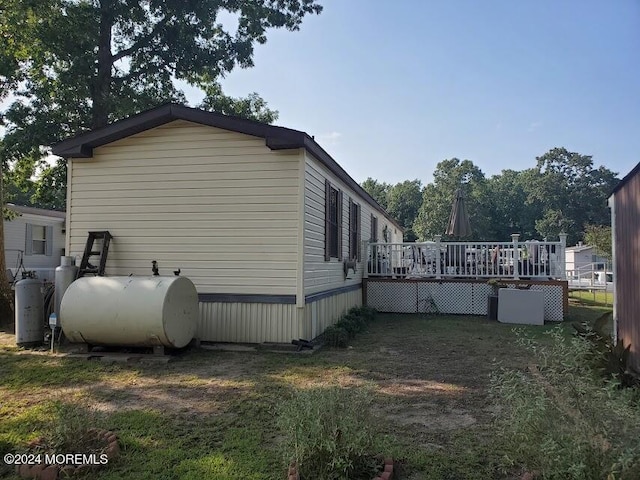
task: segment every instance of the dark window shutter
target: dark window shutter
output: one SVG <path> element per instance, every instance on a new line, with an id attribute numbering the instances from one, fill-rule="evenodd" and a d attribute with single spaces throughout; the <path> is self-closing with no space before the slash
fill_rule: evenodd
<path id="1" fill-rule="evenodd" d="M 337 207 L 338 211 L 337 220 L 338 228 L 337 226 L 338 236 L 338 241 L 337 256 L 339 260 L 342 260 L 343 245 L 343 197 L 344 193 L 338 189 L 338 198 Z"/>
<path id="2" fill-rule="evenodd" d="M 26 224 L 25 243 L 25 255 L 29 256 L 33 254 L 33 240 L 32 225 L 30 224 Z"/>
<path id="3" fill-rule="evenodd" d="M 353 238 L 355 234 L 353 230 L 353 226 L 354 218 L 353 219 L 354 211 L 354 204 L 353 200 L 349 197 L 349 204 L 348 231 L 349 235 L 348 236 L 348 243 L 349 249 L 348 256 L 350 260 L 354 258 L 356 252 L 352 251 L 353 243 Z"/>
<path id="4" fill-rule="evenodd" d="M 45 236 L 45 254 L 48 256 L 52 256 L 53 250 L 53 226 L 48 226 L 46 227 Z"/>
<path id="5" fill-rule="evenodd" d="M 375 217 L 372 213 L 371 218 L 371 232 L 370 237 L 372 241 L 372 242 L 376 243 L 378 240 L 377 233 L 378 235 L 377 228 L 377 217 Z"/>
<path id="6" fill-rule="evenodd" d="M 357 259 L 360 263 L 361 259 L 362 261 L 361 254 L 361 209 L 360 205 L 356 205 L 356 214 L 357 236 Z"/>
<path id="7" fill-rule="evenodd" d="M 329 181 L 325 179 L 325 245 L 325 261 L 330 261 L 330 247 L 329 249 L 330 241 L 330 205 L 330 201 L 331 189 Z"/>

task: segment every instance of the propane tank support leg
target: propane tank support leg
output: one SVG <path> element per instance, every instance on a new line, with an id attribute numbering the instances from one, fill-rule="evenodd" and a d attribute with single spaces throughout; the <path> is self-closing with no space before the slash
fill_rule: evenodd
<path id="1" fill-rule="evenodd" d="M 153 354 L 156 355 L 161 355 L 159 356 L 165 355 L 165 347 L 163 346 L 154 346 L 153 349 Z"/>

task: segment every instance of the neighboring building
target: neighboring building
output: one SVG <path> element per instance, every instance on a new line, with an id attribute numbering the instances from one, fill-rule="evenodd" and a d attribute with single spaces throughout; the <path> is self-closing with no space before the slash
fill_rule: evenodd
<path id="1" fill-rule="evenodd" d="M 64 254 L 65 230 L 65 213 L 51 210 L 7 204 L 6 208 L 15 213 L 14 219 L 4 221 L 4 241 L 6 266 L 11 272 L 11 277 L 22 278 L 21 274 L 24 270 L 36 272 L 38 278 L 53 282 L 55 269 L 60 263 L 60 256 Z"/>
<path id="2" fill-rule="evenodd" d="M 622 341 L 625 346 L 631 345 L 631 364 L 636 371 L 640 372 L 640 162 L 634 169 L 616 186 L 609 200 L 612 219 L 612 232 L 614 287 L 614 326 L 616 338 Z"/>
<path id="3" fill-rule="evenodd" d="M 151 275 L 151 260 L 157 260 L 161 274 L 171 275 L 175 269 L 193 281 L 199 291 L 201 316 L 198 336 L 203 341 L 254 342 L 289 342 L 293 339 L 316 337 L 349 307 L 362 304 L 362 274 L 368 258 L 362 240 L 381 239 L 386 232 L 389 242 L 402 242 L 402 229 L 311 137 L 303 132 L 171 104 L 156 108 L 55 145 L 52 153 L 68 158 L 68 224 L 66 242 L 68 254 L 81 257 L 88 231 L 107 230 L 113 235 L 107 262 L 107 275 Z M 344 260 L 356 259 L 356 274 L 345 275 Z"/>
<path id="4" fill-rule="evenodd" d="M 580 242 L 575 246 L 565 248 L 565 260 L 567 276 L 580 276 L 580 274 L 590 274 L 595 271 L 607 270 L 610 266 L 610 261 L 605 257 L 597 254 L 597 250 L 594 246 L 584 245 Z"/>

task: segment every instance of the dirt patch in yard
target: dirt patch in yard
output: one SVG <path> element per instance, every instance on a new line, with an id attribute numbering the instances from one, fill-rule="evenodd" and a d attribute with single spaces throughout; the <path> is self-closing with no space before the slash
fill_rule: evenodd
<path id="1" fill-rule="evenodd" d="M 435 403 L 415 403 L 406 405 L 399 408 L 390 407 L 378 411 L 383 415 L 391 422 L 402 425 L 412 425 L 426 427 L 429 431 L 438 432 L 453 430 L 469 427 L 477 423 L 477 420 L 467 410 L 456 408 L 442 408 L 442 406 Z"/>
<path id="2" fill-rule="evenodd" d="M 103 382 L 80 390 L 92 398 L 94 406 L 100 410 L 110 412 L 139 409 L 142 404 L 147 409 L 163 412 L 169 412 L 176 415 L 223 414 L 227 409 L 229 400 L 248 393 L 254 386 L 251 382 L 214 379 L 194 383 L 186 374 L 183 379 L 175 375 L 169 379 L 153 378 L 143 378 L 114 384 L 110 382 Z"/>
<path id="3" fill-rule="evenodd" d="M 132 479 L 163 478 L 192 478 L 271 479 L 281 459 L 273 450 L 281 437 L 274 423 L 276 407 L 295 390 L 337 385 L 350 389 L 367 389 L 371 394 L 373 411 L 398 456 L 407 466 L 405 478 L 502 478 L 496 475 L 483 447 L 493 434 L 492 419 L 495 411 L 488 394 L 490 375 L 497 363 L 510 367 L 524 367 L 531 359 L 514 341 L 513 328 L 484 318 L 405 315 L 383 315 L 353 341 L 350 349 L 323 349 L 311 356 L 291 356 L 263 352 L 187 351 L 167 364 L 105 364 L 79 359 L 65 359 L 42 352 L 19 351 L 12 347 L 13 335 L 0 334 L 0 397 L 7 400 L 0 412 L 0 422 L 28 412 L 44 400 L 81 397 L 105 413 L 121 431 L 127 465 L 113 478 Z M 12 425 L 0 430 L 0 439 L 29 438 L 33 433 Z M 535 334 L 551 327 L 529 328 Z"/>

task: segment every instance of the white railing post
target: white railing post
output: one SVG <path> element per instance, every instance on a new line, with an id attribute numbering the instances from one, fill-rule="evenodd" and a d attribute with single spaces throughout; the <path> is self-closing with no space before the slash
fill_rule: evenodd
<path id="1" fill-rule="evenodd" d="M 440 235 L 435 235 L 434 238 L 436 245 L 435 259 L 436 269 L 436 279 L 441 279 L 441 244 L 441 240 L 442 236 Z"/>
<path id="2" fill-rule="evenodd" d="M 520 257 L 518 248 L 518 244 L 519 234 L 511 234 L 513 246 L 513 278 L 517 280 L 519 279 L 519 263 Z"/>
<path id="3" fill-rule="evenodd" d="M 363 272 L 363 278 L 368 278 L 369 276 L 369 270 L 371 267 L 372 263 L 370 259 L 372 258 L 371 255 L 371 247 L 370 243 L 366 241 L 362 241 L 362 246 L 366 248 L 366 258 L 364 267 Z"/>
<path id="4" fill-rule="evenodd" d="M 567 237 L 567 234 L 563 232 L 559 233 L 560 243 L 560 252 L 559 259 L 561 275 L 561 279 L 566 280 L 566 274 L 565 253 Z"/>

